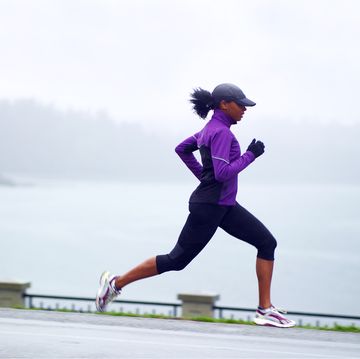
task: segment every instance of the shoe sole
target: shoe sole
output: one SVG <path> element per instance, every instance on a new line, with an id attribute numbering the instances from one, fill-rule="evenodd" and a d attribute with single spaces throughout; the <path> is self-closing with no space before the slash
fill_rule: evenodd
<path id="1" fill-rule="evenodd" d="M 100 278 L 99 282 L 100 286 L 97 293 L 96 300 L 96 307 L 99 312 L 103 312 L 105 310 L 105 306 L 103 309 L 100 305 L 100 297 L 102 293 L 104 286 L 108 280 L 109 278 L 110 273 L 108 271 L 104 271 L 100 277 Z"/>
<path id="2" fill-rule="evenodd" d="M 265 319 L 259 318 L 255 318 L 254 321 L 255 324 L 262 326 L 269 326 L 281 328 L 290 328 L 295 326 L 297 324 L 295 323 L 288 323 L 286 324 L 278 323 Z"/>

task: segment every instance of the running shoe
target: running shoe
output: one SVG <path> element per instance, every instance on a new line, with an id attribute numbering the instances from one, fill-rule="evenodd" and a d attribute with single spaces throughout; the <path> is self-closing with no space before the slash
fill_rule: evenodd
<path id="1" fill-rule="evenodd" d="M 258 325 L 269 326 L 273 326 L 277 327 L 286 328 L 292 327 L 296 325 L 295 321 L 289 319 L 282 315 L 288 313 L 284 310 L 272 306 L 268 309 L 258 308 L 256 311 L 254 322 Z"/>
<path id="2" fill-rule="evenodd" d="M 116 276 L 114 275 L 110 275 L 109 271 L 104 271 L 106 272 L 103 272 L 100 278 L 100 286 L 97 293 L 96 300 L 96 307 L 99 312 L 104 312 L 106 308 L 107 305 L 111 302 L 121 293 L 121 289 L 117 289 L 115 286 L 115 282 Z"/>

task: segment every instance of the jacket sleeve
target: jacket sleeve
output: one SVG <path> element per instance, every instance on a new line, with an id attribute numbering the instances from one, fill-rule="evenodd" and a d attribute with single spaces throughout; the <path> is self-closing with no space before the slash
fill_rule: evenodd
<path id="1" fill-rule="evenodd" d="M 202 170 L 202 166 L 197 160 L 193 154 L 194 151 L 198 150 L 197 143 L 197 139 L 198 133 L 196 133 L 196 134 L 186 139 L 178 145 L 175 149 L 176 153 L 179 155 L 182 160 L 195 176 L 200 180 L 200 178 Z"/>
<path id="2" fill-rule="evenodd" d="M 214 170 L 215 179 L 220 182 L 226 181 L 239 173 L 243 170 L 251 163 L 255 160 L 255 156 L 251 151 L 247 151 L 237 159 L 230 163 L 230 151 L 232 140 L 232 135 L 230 131 L 225 129 L 215 133 L 211 141 L 211 149 L 212 159 Z"/>

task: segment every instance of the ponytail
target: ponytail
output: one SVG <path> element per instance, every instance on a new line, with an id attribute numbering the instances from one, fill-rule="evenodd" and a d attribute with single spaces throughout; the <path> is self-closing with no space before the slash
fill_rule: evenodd
<path id="1" fill-rule="evenodd" d="M 198 114 L 201 118 L 205 119 L 211 109 L 215 109 L 215 102 L 210 92 L 207 91 L 200 88 L 196 88 L 198 89 L 194 89 L 194 91 L 191 95 L 191 99 L 189 101 L 193 104 L 193 108 L 194 112 Z"/>

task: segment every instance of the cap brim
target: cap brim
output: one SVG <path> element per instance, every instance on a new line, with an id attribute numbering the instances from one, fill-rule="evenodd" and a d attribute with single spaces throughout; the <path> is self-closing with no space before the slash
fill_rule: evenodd
<path id="1" fill-rule="evenodd" d="M 250 100 L 245 97 L 245 98 L 237 100 L 236 103 L 237 103 L 244 106 L 255 106 L 256 104 L 256 103 Z"/>

